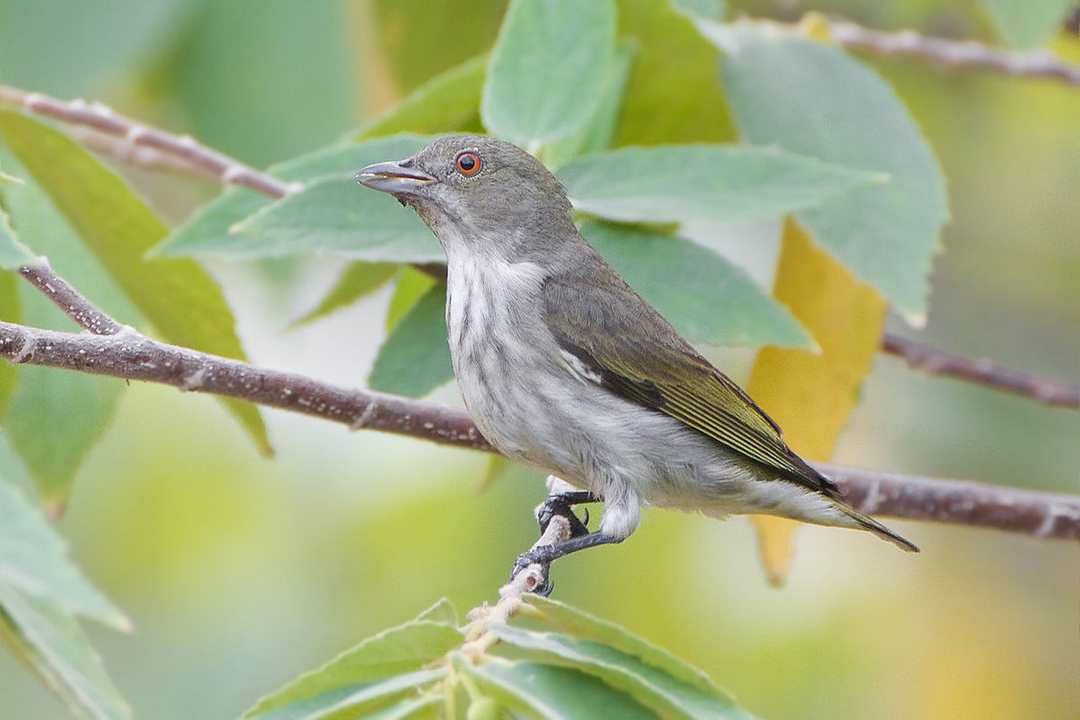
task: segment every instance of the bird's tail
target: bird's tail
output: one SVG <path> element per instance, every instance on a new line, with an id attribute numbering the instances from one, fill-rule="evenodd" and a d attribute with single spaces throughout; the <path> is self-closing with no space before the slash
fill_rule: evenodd
<path id="1" fill-rule="evenodd" d="M 845 503 L 839 502 L 835 506 L 862 528 L 871 532 L 877 536 L 892 543 L 903 550 L 909 552 L 919 552 L 919 548 L 914 544 L 871 517 L 859 512 Z"/>

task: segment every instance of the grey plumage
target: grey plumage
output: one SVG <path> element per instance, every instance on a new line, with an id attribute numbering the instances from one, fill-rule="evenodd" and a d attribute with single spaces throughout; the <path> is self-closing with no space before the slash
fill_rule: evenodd
<path id="1" fill-rule="evenodd" d="M 391 193 L 415 209 L 441 242 L 448 260 L 447 328 L 455 375 L 467 407 L 484 436 L 504 454 L 546 470 L 601 497 L 606 505 L 600 531 L 608 543 L 628 537 L 638 525 L 640 506 L 650 504 L 722 517 L 734 513 L 776 514 L 808 522 L 869 530 L 909 551 L 914 545 L 843 503 L 835 487 L 785 446 L 778 428 L 735 384 L 710 365 L 585 242 L 572 221 L 570 204 L 557 180 L 531 155 L 507 143 L 487 137 L 457 136 L 438 139 L 410 159 L 366 167 L 357 177 L 363 184 Z"/>

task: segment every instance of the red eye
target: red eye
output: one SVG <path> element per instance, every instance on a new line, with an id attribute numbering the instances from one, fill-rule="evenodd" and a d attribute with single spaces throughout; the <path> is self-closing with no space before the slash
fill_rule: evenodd
<path id="1" fill-rule="evenodd" d="M 470 151 L 466 151 L 458 154 L 455 161 L 455 166 L 458 172 L 466 177 L 471 177 L 477 174 L 480 170 L 482 165 L 479 156 L 475 153 Z"/>

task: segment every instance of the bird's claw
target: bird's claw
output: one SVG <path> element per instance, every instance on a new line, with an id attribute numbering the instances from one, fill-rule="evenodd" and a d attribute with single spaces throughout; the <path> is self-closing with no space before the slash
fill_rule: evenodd
<path id="1" fill-rule="evenodd" d="M 534 549 L 519 555 L 516 560 L 510 576 L 511 582 L 523 571 L 530 566 L 536 564 L 540 565 L 541 570 L 542 582 L 530 592 L 546 597 L 550 595 L 554 588 L 554 584 L 550 579 L 550 561 L 543 560 Z"/>
<path id="2" fill-rule="evenodd" d="M 545 533 L 550 522 L 555 516 L 562 516 L 569 522 L 572 537 L 578 537 L 589 533 L 588 526 L 589 518 L 588 509 L 585 510 L 585 521 L 580 520 L 573 511 L 572 506 L 557 496 L 549 496 L 537 510 L 536 514 L 541 536 Z"/>

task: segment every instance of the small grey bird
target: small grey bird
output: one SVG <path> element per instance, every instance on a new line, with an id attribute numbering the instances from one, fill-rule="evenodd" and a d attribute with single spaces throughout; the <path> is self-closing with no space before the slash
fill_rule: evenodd
<path id="1" fill-rule="evenodd" d="M 414 209 L 440 241 L 449 263 L 446 317 L 453 368 L 467 408 L 485 438 L 505 455 L 554 474 L 584 491 L 548 498 L 551 512 L 582 502 L 603 501 L 604 511 L 599 531 L 591 533 L 578 521 L 571 539 L 521 555 L 517 567 L 545 563 L 583 548 L 622 541 L 636 529 L 643 504 L 693 511 L 720 518 L 735 513 L 773 514 L 811 523 L 867 530 L 908 551 L 918 551 L 913 544 L 842 501 L 837 486 L 787 448 L 778 426 L 733 382 L 698 353 L 586 243 L 572 220 L 572 206 L 558 180 L 532 155 L 504 141 L 482 136 L 449 136 L 434 141 L 411 158 L 366 166 L 355 177 L 364 186 L 389 193 Z"/>

